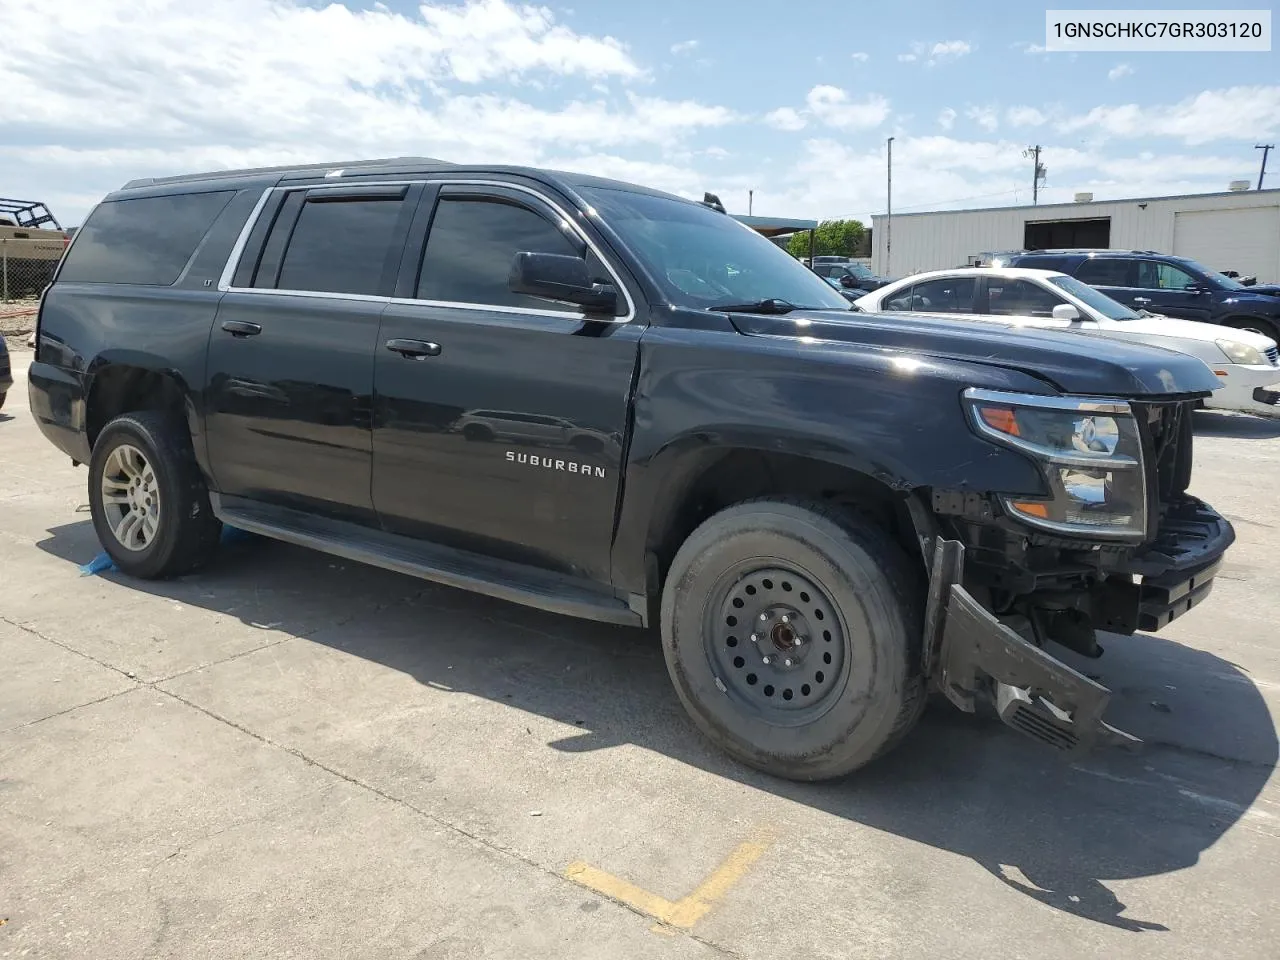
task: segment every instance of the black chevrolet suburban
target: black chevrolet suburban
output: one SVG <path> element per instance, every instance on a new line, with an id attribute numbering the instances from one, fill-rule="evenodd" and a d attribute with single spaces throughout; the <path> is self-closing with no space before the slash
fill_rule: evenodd
<path id="1" fill-rule="evenodd" d="M 1234 532 L 1223 518 L 1187 492 L 1192 466 L 1191 408 L 1217 384 L 1202 362 L 1178 353 L 1031 329 L 862 314 L 797 260 L 715 208 L 648 189 L 578 174 L 405 158 L 131 181 L 96 207 L 76 236 L 41 304 L 29 404 L 46 438 L 87 470 L 92 519 L 103 546 L 126 574 L 151 579 L 192 573 L 216 552 L 222 524 L 545 610 L 659 631 L 673 686 L 698 728 L 738 760 L 783 777 L 812 780 L 846 774 L 885 752 L 909 732 L 933 690 L 964 710 L 992 709 L 1011 727 L 1067 754 L 1134 739 L 1103 722 L 1110 691 L 1052 655 L 1053 644 L 1097 657 L 1099 632 L 1157 631 L 1205 597 Z"/>

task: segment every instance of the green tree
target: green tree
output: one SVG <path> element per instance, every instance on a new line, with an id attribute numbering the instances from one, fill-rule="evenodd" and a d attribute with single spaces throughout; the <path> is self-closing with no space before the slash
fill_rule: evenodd
<path id="1" fill-rule="evenodd" d="M 818 256 L 829 255 L 854 256 L 865 233 L 865 226 L 861 221 L 854 219 L 821 221 L 814 234 L 814 244 L 813 253 Z M 801 257 L 809 257 L 809 232 L 805 231 L 791 235 L 787 250 L 794 256 Z"/>

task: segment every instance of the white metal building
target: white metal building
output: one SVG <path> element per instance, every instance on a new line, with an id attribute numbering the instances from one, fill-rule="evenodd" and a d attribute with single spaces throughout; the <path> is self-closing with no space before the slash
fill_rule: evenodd
<path id="1" fill-rule="evenodd" d="M 981 254 L 1027 249 L 1086 247 L 1147 250 L 1190 257 L 1215 270 L 1235 270 L 1242 276 L 1255 275 L 1259 283 L 1280 283 L 1280 188 L 1165 197 L 937 212 L 894 214 L 889 226 L 884 215 L 873 215 L 873 271 L 884 276 L 900 277 L 926 270 L 941 269 L 975 263 Z"/>

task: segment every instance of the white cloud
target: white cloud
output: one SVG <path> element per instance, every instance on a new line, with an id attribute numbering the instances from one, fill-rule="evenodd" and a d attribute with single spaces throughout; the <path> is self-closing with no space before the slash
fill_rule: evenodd
<path id="1" fill-rule="evenodd" d="M 934 43 L 930 50 L 929 65 L 951 61 L 969 54 L 972 50 L 969 43 L 959 40 Z"/>
<path id="2" fill-rule="evenodd" d="M 951 129 L 957 116 L 957 112 L 953 109 L 948 107 L 939 112 L 937 123 L 946 131 Z"/>
<path id="3" fill-rule="evenodd" d="M 829 85 L 816 85 L 807 93 L 804 107 L 800 109 L 786 107 L 775 109 L 765 115 L 765 122 L 778 129 L 792 132 L 804 129 L 811 120 L 833 128 L 852 131 L 872 129 L 882 124 L 890 114 L 889 100 L 878 94 L 870 94 L 858 100 L 851 99 L 845 90 Z"/>
<path id="4" fill-rule="evenodd" d="M 806 98 L 807 111 L 826 125 L 847 130 L 873 129 L 883 123 L 889 114 L 889 101 L 881 95 L 871 94 L 858 101 L 851 100 L 845 90 L 829 85 L 819 85 L 811 89 Z"/>
<path id="5" fill-rule="evenodd" d="M 797 131 L 803 129 L 807 124 L 806 119 L 796 109 L 789 107 L 782 107 L 765 114 L 765 121 L 775 128 L 786 131 Z"/>
<path id="6" fill-rule="evenodd" d="M 1016 106 L 1008 109 L 1006 113 L 1006 119 L 1009 124 L 1016 127 L 1031 126 L 1038 126 L 1044 124 L 1047 118 L 1041 111 L 1033 107 L 1023 106 Z"/>
<path id="7" fill-rule="evenodd" d="M 1190 145 L 1198 145 L 1221 139 L 1239 140 L 1273 136 L 1280 128 L 1280 86 L 1242 86 L 1219 90 L 1207 90 L 1172 105 L 1141 106 L 1137 104 L 1096 107 L 1085 114 L 1066 119 L 1057 126 L 1060 133 L 1069 133 L 1089 128 L 1116 137 L 1167 137 L 1179 139 Z"/>
<path id="8" fill-rule="evenodd" d="M 986 106 L 971 106 L 966 109 L 965 115 L 987 131 L 994 131 L 999 125 L 998 108 L 991 105 Z"/>
<path id="9" fill-rule="evenodd" d="M 678 55 L 692 52 L 699 47 L 700 41 L 694 39 L 674 43 L 670 48 L 670 53 Z"/>
<path id="10" fill-rule="evenodd" d="M 858 62 L 867 62 L 869 59 L 869 53 L 858 51 L 860 52 L 854 52 L 850 54 L 851 59 Z"/>
<path id="11" fill-rule="evenodd" d="M 930 44 L 918 41 L 911 43 L 911 52 L 897 55 L 897 61 L 902 62 L 914 62 L 923 60 L 927 66 L 931 67 L 956 60 L 972 52 L 972 46 L 965 41 L 959 40 L 952 41 L 941 41 Z"/>
<path id="12" fill-rule="evenodd" d="M 1109 70 L 1107 76 L 1109 80 L 1114 81 L 1133 74 L 1137 71 L 1129 63 L 1121 63 Z"/>
<path id="13" fill-rule="evenodd" d="M 0 58 L 0 127 L 5 130 L 0 158 L 7 179 L 56 206 L 61 219 L 74 222 L 88 204 L 132 177 L 219 168 L 408 154 L 462 161 L 541 163 L 550 155 L 577 151 L 662 152 L 698 130 L 721 127 L 742 119 L 722 106 L 642 95 L 626 87 L 647 80 L 648 72 L 618 38 L 582 33 L 560 22 L 549 9 L 506 0 L 430 1 L 402 15 L 382 8 L 355 10 L 334 2 L 320 8 L 288 0 L 158 0 L 127 6 L 91 0 L 4 0 L 6 32 L 24 37 L 25 56 Z M 539 104 L 528 103 L 522 91 L 541 84 Z"/>
<path id="14" fill-rule="evenodd" d="M 1022 50 L 1025 54 L 1032 55 L 1044 54 L 1048 52 L 1047 46 L 1024 41 L 1018 41 L 1012 44 L 1012 48 Z"/>

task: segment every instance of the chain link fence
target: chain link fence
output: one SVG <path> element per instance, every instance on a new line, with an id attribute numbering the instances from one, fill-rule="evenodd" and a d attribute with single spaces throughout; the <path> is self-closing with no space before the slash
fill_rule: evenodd
<path id="1" fill-rule="evenodd" d="M 59 241 L 26 240 L 0 237 L 0 302 L 35 301 L 51 280 L 62 253 L 63 244 Z"/>

